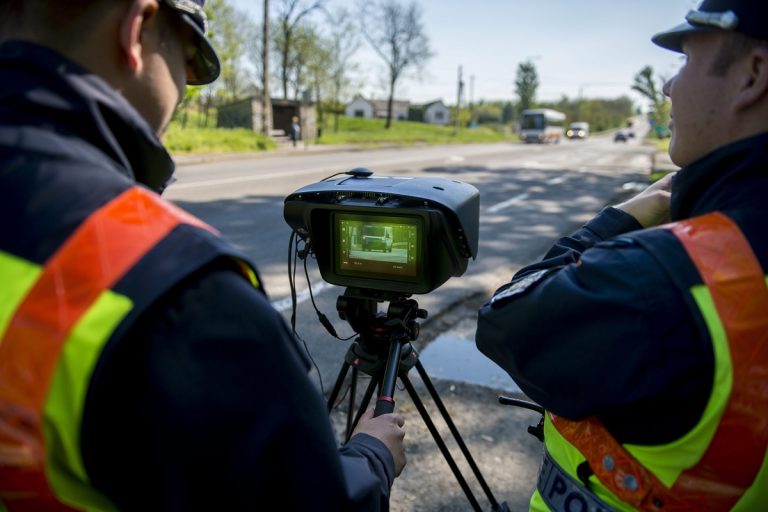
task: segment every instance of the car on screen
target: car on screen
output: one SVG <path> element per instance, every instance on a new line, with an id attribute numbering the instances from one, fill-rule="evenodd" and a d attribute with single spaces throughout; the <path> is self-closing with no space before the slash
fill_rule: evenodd
<path id="1" fill-rule="evenodd" d="M 387 252 L 391 252 L 393 243 L 392 232 L 392 227 L 376 224 L 364 224 L 362 227 L 362 251 L 372 251 L 377 250 Z"/>

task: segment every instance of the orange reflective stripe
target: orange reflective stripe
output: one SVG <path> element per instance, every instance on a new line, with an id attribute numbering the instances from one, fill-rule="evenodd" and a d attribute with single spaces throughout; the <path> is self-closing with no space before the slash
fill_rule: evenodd
<path id="1" fill-rule="evenodd" d="M 703 456 L 695 466 L 684 471 L 670 490 L 625 450 L 595 417 L 580 421 L 573 421 L 550 414 L 551 422 L 563 436 L 585 456 L 598 479 L 620 499 L 640 510 L 655 511 L 729 511 L 754 481 L 768 450 L 768 422 L 764 418 L 768 405 L 768 292 L 764 272 L 751 247 L 735 223 L 719 212 L 708 215 L 663 226 L 673 232 L 682 243 L 698 270 L 709 290 L 728 339 L 733 371 L 733 384 L 731 394 L 714 436 Z"/>
<path id="2" fill-rule="evenodd" d="M 768 422 L 764 419 L 768 406 L 768 292 L 763 271 L 748 242 L 732 220 L 720 213 L 713 213 L 703 218 L 676 223 L 669 227 L 682 242 L 709 289 L 727 336 L 733 366 L 733 389 L 714 437 L 703 457 L 696 466 L 683 473 L 672 488 L 678 493 L 696 492 L 697 488 L 715 482 L 745 489 L 751 485 L 762 464 L 768 448 Z"/>
<path id="3" fill-rule="evenodd" d="M 26 501 L 53 497 L 44 476 L 45 449 L 41 421 L 42 409 L 62 346 L 73 327 L 104 290 L 111 287 L 154 246 L 181 222 L 211 229 L 207 225 L 142 188 L 134 187 L 124 192 L 88 217 L 47 262 L 40 276 L 11 319 L 0 346 L 0 497 L 9 510 L 22 510 L 26 506 L 36 506 Z"/>
<path id="4" fill-rule="evenodd" d="M 614 494 L 624 502 L 639 510 L 657 512 L 694 512 L 704 510 L 684 502 L 672 492 L 626 450 L 616 440 L 596 417 L 591 417 L 584 420 L 574 421 L 549 413 L 552 423 L 561 435 L 584 455 L 596 477 Z"/>

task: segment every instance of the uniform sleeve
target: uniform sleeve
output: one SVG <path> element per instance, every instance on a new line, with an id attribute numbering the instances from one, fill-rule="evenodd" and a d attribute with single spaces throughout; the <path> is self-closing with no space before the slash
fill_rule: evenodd
<path id="1" fill-rule="evenodd" d="M 618 423 L 630 416 L 635 436 L 642 436 L 640 416 L 653 423 L 665 409 L 675 416 L 701 404 L 682 401 L 692 393 L 691 379 L 704 366 L 691 355 L 702 350 L 695 343 L 696 336 L 690 323 L 682 320 L 691 317 L 676 288 L 651 254 L 626 235 L 606 240 L 634 228 L 634 218 L 609 207 L 573 235 L 559 240 L 541 261 L 522 270 L 480 308 L 475 342 L 479 350 L 504 369 L 530 398 L 554 413 L 574 419 L 597 415 L 610 422 L 613 417 Z"/>
<path id="2" fill-rule="evenodd" d="M 267 299 L 232 271 L 207 271 L 187 281 L 163 303 L 159 305 L 98 365 L 86 405 L 83 427 L 83 453 L 86 470 L 96 486 L 124 510 L 262 510 L 268 502 L 283 510 L 386 510 L 395 467 L 391 455 L 380 440 L 355 437 L 340 451 L 321 395 L 308 376 L 308 366 L 281 315 L 271 307 Z"/>

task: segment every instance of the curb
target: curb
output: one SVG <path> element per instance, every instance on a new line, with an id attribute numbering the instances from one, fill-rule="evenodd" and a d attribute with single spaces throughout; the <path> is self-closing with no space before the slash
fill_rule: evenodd
<path id="1" fill-rule="evenodd" d="M 290 144 L 272 149 L 252 152 L 222 153 L 196 154 L 171 155 L 176 166 L 180 166 L 200 164 L 221 161 L 237 160 L 259 158 L 282 156 L 288 157 L 306 155 L 312 153 L 327 153 L 347 151 L 358 151 L 365 148 L 354 145 L 301 145 L 294 148 Z"/>

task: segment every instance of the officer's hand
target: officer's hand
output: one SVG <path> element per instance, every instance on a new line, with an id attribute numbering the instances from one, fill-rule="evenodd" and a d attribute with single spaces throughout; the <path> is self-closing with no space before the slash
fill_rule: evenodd
<path id="1" fill-rule="evenodd" d="M 384 443 L 392 454 L 395 465 L 395 475 L 399 476 L 403 469 L 406 463 L 404 444 L 405 429 L 403 427 L 405 419 L 396 413 L 388 413 L 377 417 L 373 417 L 374 408 L 370 407 L 363 415 L 353 433 L 353 435 L 359 433 L 365 433 L 378 439 Z"/>
<path id="2" fill-rule="evenodd" d="M 673 178 L 676 173 L 670 173 L 665 176 L 634 197 L 614 207 L 631 215 L 645 228 L 659 225 L 670 221 L 670 207 L 671 187 Z"/>

